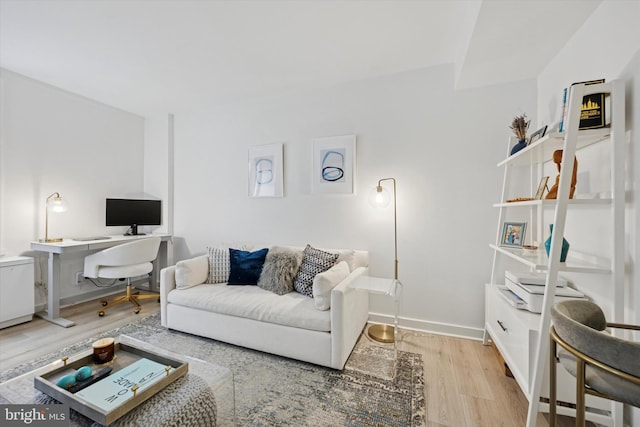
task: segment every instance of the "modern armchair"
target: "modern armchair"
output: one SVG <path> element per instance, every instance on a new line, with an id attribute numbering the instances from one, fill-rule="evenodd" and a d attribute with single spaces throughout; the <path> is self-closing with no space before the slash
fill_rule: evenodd
<path id="1" fill-rule="evenodd" d="M 640 343 L 613 336 L 606 332 L 606 328 L 621 328 L 635 330 L 640 330 L 640 326 L 615 323 L 608 323 L 600 307 L 587 300 L 557 302 L 552 308 L 551 315 L 552 320 L 550 354 L 550 395 L 549 426 L 555 426 L 556 404 L 556 363 L 560 362 L 576 379 L 576 426 L 585 426 L 585 398 L 587 394 L 621 402 L 640 408 Z M 562 349 L 557 349 L 558 344 Z"/>
<path id="2" fill-rule="evenodd" d="M 102 301 L 103 308 L 97 312 L 100 317 L 105 316 L 105 310 L 117 305 L 129 301 L 135 306 L 134 311 L 137 315 L 141 309 L 138 299 L 158 298 L 158 295 L 139 295 L 131 292 L 131 278 L 150 273 L 153 269 L 152 262 L 157 256 L 161 240 L 159 237 L 149 237 L 118 245 L 87 256 L 84 262 L 84 277 L 95 278 L 127 279 L 126 295 L 119 298 L 109 303 L 106 300 Z"/>

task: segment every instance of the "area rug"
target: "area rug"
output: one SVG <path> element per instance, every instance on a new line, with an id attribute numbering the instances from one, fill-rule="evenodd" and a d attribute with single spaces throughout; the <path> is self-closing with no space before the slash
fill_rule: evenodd
<path id="1" fill-rule="evenodd" d="M 0 373 L 0 383 L 58 359 L 63 355 L 83 351 L 98 338 L 125 334 L 171 351 L 225 366 L 234 373 L 236 420 L 238 426 L 421 426 L 425 424 L 424 380 L 422 355 L 398 350 L 394 365 L 394 349 L 373 343 L 363 335 L 358 342 L 343 371 L 337 371 L 188 334 L 168 330 L 160 326 L 160 316 L 156 314 L 91 338 L 7 371 Z"/>

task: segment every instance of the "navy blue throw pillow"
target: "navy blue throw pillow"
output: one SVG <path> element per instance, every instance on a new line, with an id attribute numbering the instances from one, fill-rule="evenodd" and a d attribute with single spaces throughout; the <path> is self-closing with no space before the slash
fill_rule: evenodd
<path id="1" fill-rule="evenodd" d="M 252 252 L 245 251 L 229 248 L 230 256 L 230 273 L 228 281 L 228 285 L 257 285 L 269 248 L 262 249 Z"/>

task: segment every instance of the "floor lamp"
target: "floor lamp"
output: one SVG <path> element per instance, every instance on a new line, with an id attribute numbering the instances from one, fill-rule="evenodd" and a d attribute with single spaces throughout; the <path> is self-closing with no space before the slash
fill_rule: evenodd
<path id="1" fill-rule="evenodd" d="M 388 191 L 382 187 L 382 181 L 392 181 L 393 185 L 393 208 L 394 230 L 394 280 L 393 284 L 397 287 L 399 285 L 398 276 L 398 272 L 397 215 L 397 211 L 396 182 L 395 178 L 384 178 L 379 180 L 377 185 L 373 191 L 370 200 L 371 204 L 375 207 L 387 207 L 390 201 L 390 197 Z M 398 305 L 396 300 L 396 306 L 395 325 L 378 324 L 372 326 L 367 330 L 370 337 L 377 341 L 384 342 L 394 342 L 395 338 L 395 330 L 397 326 L 397 311 Z M 397 298 L 397 293 L 394 297 Z"/>

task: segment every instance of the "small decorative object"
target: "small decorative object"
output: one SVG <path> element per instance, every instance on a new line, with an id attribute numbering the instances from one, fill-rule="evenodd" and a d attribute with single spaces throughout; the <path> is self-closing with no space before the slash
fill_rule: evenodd
<path id="1" fill-rule="evenodd" d="M 545 135 L 547 129 L 547 125 L 544 126 L 533 133 L 529 139 L 528 145 L 532 144 L 536 141 L 541 138 Z"/>
<path id="2" fill-rule="evenodd" d="M 514 118 L 510 127 L 518 139 L 518 143 L 513 147 L 511 151 L 511 156 L 527 146 L 526 135 L 530 124 L 530 120 L 527 120 L 526 114 L 522 115 Z"/>
<path id="3" fill-rule="evenodd" d="M 557 195 L 560 175 L 563 150 L 556 150 L 553 154 L 553 162 L 556 163 L 558 172 L 554 185 L 550 188 L 548 193 L 545 197 L 545 199 L 557 199 Z M 576 157 L 574 159 L 574 164 L 571 181 L 570 191 L 569 195 L 569 199 L 573 199 L 575 191 L 577 179 L 577 168 L 578 166 Z"/>
<path id="4" fill-rule="evenodd" d="M 519 198 L 515 198 L 506 200 L 507 203 L 521 202 L 534 200 L 533 198 L 529 197 L 517 197 Z"/>
<path id="5" fill-rule="evenodd" d="M 535 195 L 534 199 L 539 200 L 541 200 L 543 196 L 545 189 L 549 190 L 548 189 L 547 185 L 549 178 L 549 176 L 545 176 L 543 177 L 542 177 L 539 183 L 539 185 Z"/>
<path id="6" fill-rule="evenodd" d="M 505 222 L 503 226 L 502 237 L 499 245 L 509 247 L 522 248 L 524 240 L 526 228 L 526 222 Z"/>
<path id="7" fill-rule="evenodd" d="M 104 338 L 97 341 L 92 344 L 93 350 L 93 359 L 95 363 L 100 364 L 106 363 L 112 360 L 114 356 L 115 342 L 114 338 Z"/>
<path id="8" fill-rule="evenodd" d="M 565 262 L 567 257 L 568 252 L 570 245 L 568 241 L 563 237 L 561 254 L 560 258 L 560 262 Z M 547 255 L 548 256 L 549 256 L 552 239 L 553 229 L 553 224 L 549 224 L 550 230 L 550 234 L 549 238 L 545 241 L 545 248 Z"/>
<path id="9" fill-rule="evenodd" d="M 248 191 L 249 197 L 283 197 L 283 143 L 277 143 L 275 144 L 251 147 L 249 150 L 249 173 L 248 179 L 249 186 Z"/>

